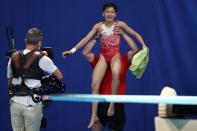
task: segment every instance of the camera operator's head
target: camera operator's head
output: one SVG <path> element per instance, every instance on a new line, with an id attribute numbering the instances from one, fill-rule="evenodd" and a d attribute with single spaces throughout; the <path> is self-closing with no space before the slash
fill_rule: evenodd
<path id="1" fill-rule="evenodd" d="M 41 43 L 42 43 L 43 35 L 41 30 L 37 28 L 32 28 L 28 30 L 26 36 L 25 40 L 26 44 L 26 48 L 30 49 L 31 50 L 35 50 L 40 49 Z"/>

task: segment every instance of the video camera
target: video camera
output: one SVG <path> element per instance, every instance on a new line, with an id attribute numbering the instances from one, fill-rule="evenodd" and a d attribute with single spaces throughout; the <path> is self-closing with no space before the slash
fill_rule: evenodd
<path id="1" fill-rule="evenodd" d="M 65 90 L 65 84 L 61 81 L 57 79 L 54 75 L 46 75 L 48 76 L 44 76 L 41 81 L 42 87 L 44 94 L 42 95 L 47 95 L 54 94 L 63 93 Z"/>
<path id="2" fill-rule="evenodd" d="M 48 75 L 44 76 L 41 80 L 41 84 L 43 85 L 39 88 L 35 88 L 31 90 L 31 93 L 30 93 L 34 102 L 37 103 L 41 101 L 42 101 L 42 96 L 45 95 L 50 95 L 64 93 L 65 91 L 65 85 L 62 81 L 57 79 L 54 75 Z"/>

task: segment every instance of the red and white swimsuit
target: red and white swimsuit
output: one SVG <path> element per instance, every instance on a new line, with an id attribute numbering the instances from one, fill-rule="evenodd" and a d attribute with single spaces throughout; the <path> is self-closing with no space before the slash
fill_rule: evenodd
<path id="1" fill-rule="evenodd" d="M 101 32 L 100 38 L 101 48 L 101 52 L 99 52 L 103 55 L 107 62 L 110 62 L 114 55 L 115 55 L 120 52 L 120 35 L 115 33 L 114 30 L 116 22 L 114 22 L 114 24 L 110 27 L 105 27 L 107 26 L 103 23 L 101 26 L 102 31 Z"/>

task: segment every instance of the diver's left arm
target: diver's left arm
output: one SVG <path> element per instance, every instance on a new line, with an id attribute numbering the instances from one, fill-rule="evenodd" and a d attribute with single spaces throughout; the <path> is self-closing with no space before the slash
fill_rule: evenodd
<path id="1" fill-rule="evenodd" d="M 145 48 L 146 46 L 146 44 L 145 44 L 143 39 L 139 33 L 138 33 L 130 27 L 124 22 L 123 21 L 119 21 L 118 23 L 118 27 L 122 28 L 122 29 L 131 35 L 132 35 L 139 41 L 142 46 L 142 48 Z"/>

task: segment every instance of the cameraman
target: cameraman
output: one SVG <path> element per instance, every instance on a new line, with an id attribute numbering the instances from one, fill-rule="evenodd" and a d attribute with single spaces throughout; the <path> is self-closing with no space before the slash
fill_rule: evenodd
<path id="1" fill-rule="evenodd" d="M 9 92 L 12 93 L 10 108 L 11 118 L 12 127 L 14 131 L 39 131 L 42 117 L 43 116 L 42 111 L 41 94 L 37 93 L 34 93 L 34 90 L 38 90 L 41 89 L 41 80 L 44 75 L 44 72 L 54 75 L 57 79 L 61 80 L 63 78 L 62 74 L 58 68 L 54 64 L 51 59 L 43 54 L 39 51 L 43 38 L 41 30 L 37 28 L 32 28 L 27 31 L 25 42 L 27 47 L 24 50 L 15 52 L 11 57 L 8 63 L 7 70 L 7 75 L 9 88 Z M 33 97 L 34 98 L 40 101 L 34 101 Z"/>

